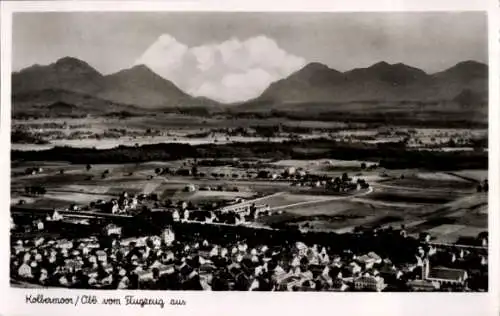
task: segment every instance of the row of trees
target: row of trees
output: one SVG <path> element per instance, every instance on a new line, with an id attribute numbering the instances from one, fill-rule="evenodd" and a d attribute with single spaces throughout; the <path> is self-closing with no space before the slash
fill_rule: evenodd
<path id="1" fill-rule="evenodd" d="M 477 188 L 477 192 L 488 192 L 489 188 L 488 180 L 484 180 L 483 182 L 478 184 Z"/>
<path id="2" fill-rule="evenodd" d="M 35 185 L 37 186 L 26 186 L 25 189 L 25 194 L 30 195 L 42 195 L 46 194 L 47 191 L 46 188 L 40 185 Z"/>
<path id="3" fill-rule="evenodd" d="M 208 158 L 215 157 L 226 158 L 243 157 L 285 159 L 318 159 L 327 158 L 347 160 L 359 160 L 380 161 L 379 166 L 391 169 L 408 168 L 425 168 L 433 170 L 480 169 L 486 169 L 488 165 L 488 155 L 484 152 L 443 152 L 408 150 L 404 147 L 388 144 L 378 146 L 369 144 L 346 144 L 324 139 L 310 140 L 276 143 L 262 142 L 222 144 L 207 144 L 194 146 L 187 144 L 163 144 L 145 145 L 138 147 L 119 146 L 111 149 L 101 149 L 58 147 L 42 151 L 12 151 L 12 160 L 45 161 L 68 161 L 74 163 L 124 163 L 160 160 L 161 161 L 191 158 Z"/>

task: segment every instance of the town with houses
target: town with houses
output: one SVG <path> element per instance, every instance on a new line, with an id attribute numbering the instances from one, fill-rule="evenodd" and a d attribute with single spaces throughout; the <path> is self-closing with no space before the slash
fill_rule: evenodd
<path id="1" fill-rule="evenodd" d="M 107 201 L 99 200 L 82 207 L 74 204 L 62 209 L 30 210 L 21 202 L 12 208 L 11 223 L 12 236 L 11 259 L 11 277 L 13 284 L 33 284 L 42 287 L 51 286 L 73 288 L 118 289 L 280 291 L 486 291 L 488 287 L 487 231 L 482 232 L 465 245 L 449 245 L 433 243 L 430 233 L 421 233 L 417 236 L 409 236 L 403 227 L 381 227 L 370 230 L 364 229 L 348 234 L 361 241 L 371 240 L 374 249 L 370 250 L 369 245 L 343 244 L 332 235 L 331 241 L 319 237 L 315 243 L 308 242 L 307 231 L 302 230 L 277 238 L 262 238 L 267 234 L 273 234 L 275 229 L 260 225 L 256 220 L 273 212 L 271 206 L 250 200 L 238 199 L 222 205 L 206 203 L 198 205 L 188 201 L 159 201 L 156 195 L 122 193 L 118 198 Z M 371 187 L 364 179 L 354 180 L 347 175 L 337 178 L 321 177 L 287 168 L 278 177 L 285 178 L 293 176 L 292 186 L 322 187 L 337 192 L 366 190 Z M 394 239 L 398 247 L 404 247 L 404 252 L 378 253 L 377 239 Z M 187 184 L 183 190 L 187 192 L 210 188 Z M 278 175 L 263 172 L 256 175 L 277 181 Z M 44 171 L 37 168 L 25 170 L 31 175 Z M 196 224 L 209 227 L 203 235 Z M 258 231 L 249 233 L 238 229 Z M 73 236 L 61 238 L 56 236 Z"/>
<path id="2" fill-rule="evenodd" d="M 31 289 L 156 290 L 322 292 L 493 292 L 489 280 L 489 183 L 489 76 L 488 35 L 489 15 L 482 11 L 452 12 L 174 12 L 20 12 L 12 15 L 12 59 L 10 67 L 10 167 L 10 287 Z"/>

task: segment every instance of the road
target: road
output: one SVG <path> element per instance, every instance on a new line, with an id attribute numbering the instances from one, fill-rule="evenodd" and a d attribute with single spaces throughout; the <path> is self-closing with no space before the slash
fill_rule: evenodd
<path id="1" fill-rule="evenodd" d="M 373 187 L 368 187 L 370 188 L 366 191 L 357 193 L 358 194 L 343 196 L 337 196 L 324 199 L 315 201 L 308 201 L 295 203 L 276 207 L 272 208 L 271 211 L 276 211 L 281 210 L 292 207 L 301 206 L 309 206 L 337 200 L 352 199 L 356 197 L 363 196 L 367 195 L 373 192 Z"/>

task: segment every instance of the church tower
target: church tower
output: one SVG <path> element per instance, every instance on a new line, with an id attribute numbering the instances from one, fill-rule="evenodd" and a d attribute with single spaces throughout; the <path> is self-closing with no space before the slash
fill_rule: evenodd
<path id="1" fill-rule="evenodd" d="M 422 280 L 426 280 L 429 274 L 429 260 L 428 258 L 424 258 L 423 260 L 422 273 Z"/>

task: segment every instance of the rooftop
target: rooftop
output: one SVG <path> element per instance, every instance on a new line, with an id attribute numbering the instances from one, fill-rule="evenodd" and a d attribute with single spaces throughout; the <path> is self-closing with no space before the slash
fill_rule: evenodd
<path id="1" fill-rule="evenodd" d="M 430 269 L 428 277 L 430 279 L 437 279 L 455 281 L 459 281 L 464 280 L 467 274 L 465 270 L 458 269 L 454 269 L 442 267 L 438 267 Z"/>

